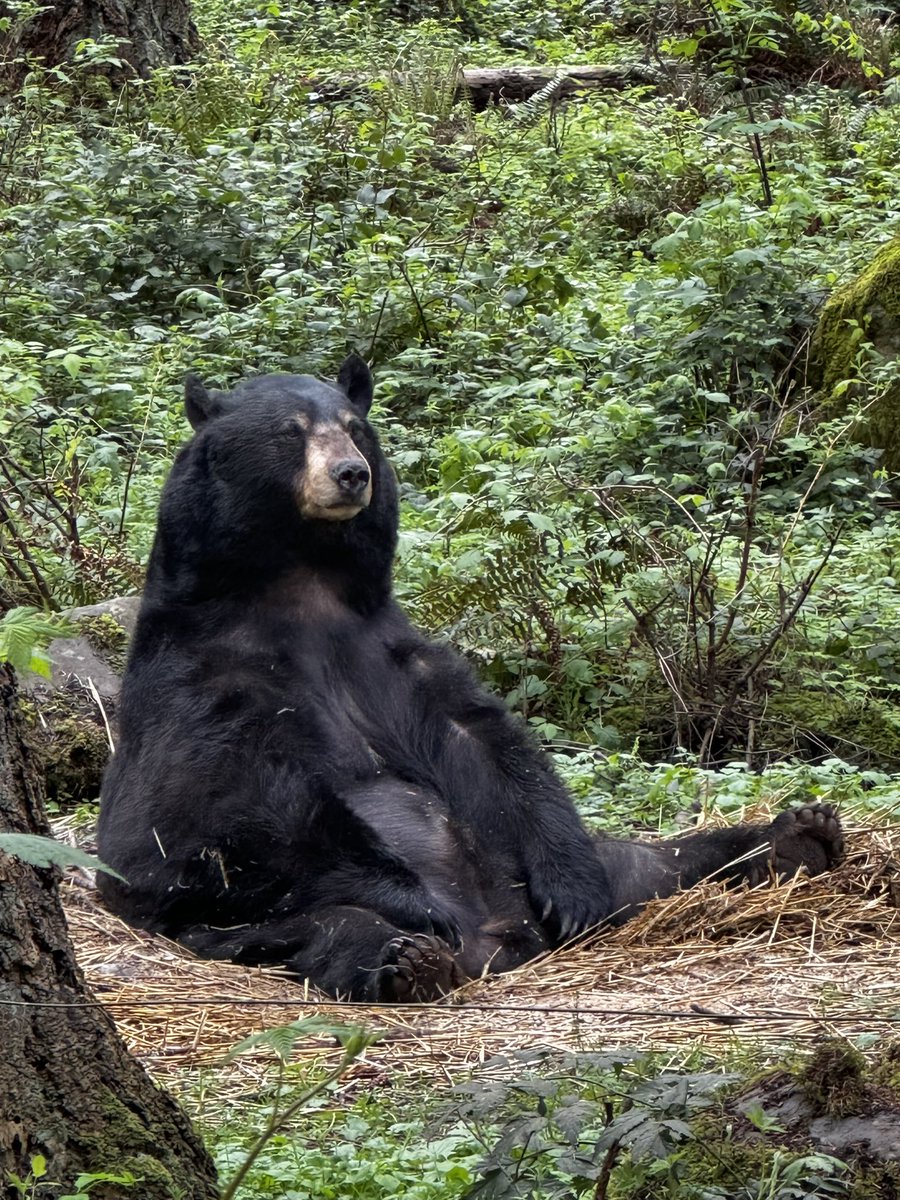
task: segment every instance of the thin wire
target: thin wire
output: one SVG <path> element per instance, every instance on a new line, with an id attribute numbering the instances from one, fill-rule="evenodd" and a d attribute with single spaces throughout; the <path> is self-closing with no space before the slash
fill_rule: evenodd
<path id="1" fill-rule="evenodd" d="M 452 1007 L 459 1016 L 475 1012 L 570 1015 L 579 1019 L 592 1016 L 707 1021 L 728 1025 L 746 1022 L 772 1023 L 796 1021 L 835 1024 L 849 1024 L 868 1021 L 892 1025 L 900 1024 L 900 1010 L 888 1016 L 870 1012 L 851 1015 L 821 1015 L 795 1012 L 719 1013 L 701 1009 L 694 1011 L 677 1010 L 590 1008 L 559 1006 L 503 1005 L 468 1003 Z M 449 1008 L 430 1002 L 377 1005 L 366 1002 L 346 1002 L 333 1000 L 228 998 L 219 999 L 189 998 L 162 1000 L 89 1000 L 76 1002 L 15 1000 L 0 998 L 0 1006 L 9 1007 L 63 1009 L 99 1008 L 220 1007 L 334 1008 L 371 1012 L 374 1008 L 388 1013 L 407 1010 L 447 1012 Z"/>

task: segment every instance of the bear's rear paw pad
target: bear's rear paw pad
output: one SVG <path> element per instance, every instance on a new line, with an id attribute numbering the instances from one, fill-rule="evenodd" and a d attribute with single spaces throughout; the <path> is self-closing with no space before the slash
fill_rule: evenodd
<path id="1" fill-rule="evenodd" d="M 379 972 L 378 987 L 378 1000 L 397 1003 L 431 1001 L 447 995 L 465 982 L 466 977 L 459 967 L 449 946 L 439 938 L 423 934 L 411 934 L 393 938 L 384 948 L 382 966 Z"/>
<path id="2" fill-rule="evenodd" d="M 771 864 L 779 877 L 791 877 L 802 867 L 812 876 L 824 873 L 839 864 L 844 854 L 844 842 L 841 823 L 833 806 L 826 804 L 812 804 L 784 812 L 777 817 L 768 830 L 772 846 Z"/>

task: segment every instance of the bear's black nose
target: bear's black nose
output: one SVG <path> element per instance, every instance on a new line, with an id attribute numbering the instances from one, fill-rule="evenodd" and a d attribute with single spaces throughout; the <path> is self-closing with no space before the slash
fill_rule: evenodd
<path id="1" fill-rule="evenodd" d="M 330 477 L 339 485 L 342 492 L 350 499 L 356 499 L 363 493 L 369 482 L 370 476 L 368 466 L 363 459 L 346 459 L 333 464 L 329 470 Z"/>

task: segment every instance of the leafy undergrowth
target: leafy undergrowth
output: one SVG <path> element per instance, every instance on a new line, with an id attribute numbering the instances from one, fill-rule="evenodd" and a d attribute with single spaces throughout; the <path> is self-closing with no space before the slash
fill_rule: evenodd
<path id="1" fill-rule="evenodd" d="M 896 142 L 900 41 L 884 5 L 633 0 L 436 0 L 432 3 L 194 0 L 206 52 L 192 66 L 112 91 L 102 68 L 114 48 L 84 44 L 78 63 L 50 72 L 35 67 L 20 98 L 0 111 L 0 608 L 62 609 L 139 588 L 161 484 L 186 431 L 178 396 L 186 369 L 224 387 L 246 373 L 296 369 L 331 375 L 350 346 L 374 362 L 378 391 L 376 420 L 401 479 L 404 511 L 396 590 L 418 624 L 459 646 L 551 747 L 587 819 L 611 831 L 670 830 L 713 806 L 735 819 L 755 806 L 825 798 L 861 814 L 895 817 L 900 753 L 900 620 L 898 492 L 865 416 L 896 381 L 896 355 L 862 323 L 847 326 L 847 374 L 825 399 L 808 341 L 825 296 L 854 277 L 898 227 L 900 179 Z M 726 1117 L 700 1147 L 693 1111 L 718 1112 L 713 1075 L 750 1066 L 701 1060 L 573 1067 L 507 1088 L 487 1116 L 437 1114 L 435 1098 L 383 1080 L 368 1094 L 330 1091 L 262 1151 L 243 1191 L 248 1196 L 552 1196 L 726 1198 L 897 1195 L 897 1182 L 848 1183 L 842 1168 L 776 1140 L 718 1163 L 734 1132 Z M 459 64 L 642 63 L 643 85 L 561 101 L 556 81 L 531 100 L 477 112 L 453 98 Z M 246 1151 L 273 1097 L 199 1111 L 228 1175 Z M 325 77 L 369 76 L 335 101 Z M 22 656 L 32 651 L 21 616 L 15 632 Z"/>
<path id="2" fill-rule="evenodd" d="M 69 69 L 32 73 L 20 101 L 0 115 L 0 254 L 6 281 L 0 301 L 0 469 L 3 479 L 0 603 L 63 607 L 138 588 L 162 480 L 185 431 L 177 395 L 186 368 L 225 385 L 247 372 L 310 369 L 328 375 L 352 345 L 375 362 L 379 425 L 402 478 L 405 507 L 397 590 L 419 623 L 460 645 L 543 738 L 660 758 L 693 753 L 704 765 L 833 756 L 890 770 L 899 762 L 895 490 L 857 417 L 888 388 L 894 369 L 861 328 L 849 329 L 851 374 L 823 414 L 805 344 L 823 297 L 868 261 L 899 212 L 900 174 L 895 149 L 898 35 L 880 11 L 860 2 L 833 13 L 812 3 L 792 17 L 785 6 L 549 3 L 500 0 L 406 5 L 197 2 L 206 53 L 189 69 L 112 91 L 101 70 L 111 48 L 87 44 Z M 533 99 L 476 113 L 453 97 L 459 63 L 649 60 L 657 63 L 655 83 L 559 103 L 554 84 Z M 315 79 L 356 72 L 373 78 L 338 101 Z"/>
<path id="3" fill-rule="evenodd" d="M 827 1038 L 819 1047 L 798 1049 L 775 1070 L 765 1053 L 743 1049 L 713 1063 L 700 1047 L 677 1060 L 629 1050 L 571 1055 L 535 1050 L 494 1058 L 450 1092 L 411 1091 L 395 1079 L 375 1084 L 337 1083 L 269 1143 L 245 1178 L 239 1197 L 276 1196 L 286 1199 L 407 1196 L 420 1200 L 515 1197 L 638 1200 L 664 1195 L 683 1200 L 793 1200 L 808 1197 L 891 1197 L 899 1179 L 888 1133 L 900 1105 L 895 1045 L 873 1062 L 848 1042 Z M 230 1178 L 253 1144 L 248 1129 L 288 1103 L 296 1086 L 287 1074 L 276 1093 L 242 1105 L 207 1129 L 224 1179 Z M 868 1152 L 857 1146 L 842 1159 L 825 1151 L 810 1133 L 811 1122 L 827 1122 L 833 1138 L 849 1137 L 840 1122 L 860 1118 L 886 1122 L 887 1157 L 876 1133 Z"/>

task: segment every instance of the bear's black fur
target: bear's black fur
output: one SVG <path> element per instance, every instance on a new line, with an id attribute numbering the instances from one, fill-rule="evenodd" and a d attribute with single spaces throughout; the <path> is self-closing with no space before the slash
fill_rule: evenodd
<path id="1" fill-rule="evenodd" d="M 394 478 L 367 418 L 372 392 L 368 367 L 351 355 L 333 386 L 307 376 L 269 376 L 242 383 L 232 394 L 208 393 L 195 378 L 188 381 L 186 407 L 197 434 L 180 452 L 162 496 L 158 529 L 122 694 L 118 748 L 103 782 L 99 854 L 128 881 L 100 876 L 106 902 L 131 923 L 169 935 L 208 957 L 280 963 L 332 994 L 367 1000 L 428 999 L 481 972 L 506 970 L 600 922 L 623 919 L 648 899 L 717 873 L 733 878 L 763 878 L 769 869 L 825 871 L 841 855 L 840 825 L 827 805 L 782 814 L 770 827 L 742 826 L 653 845 L 589 837 L 564 789 L 520 722 L 478 684 L 462 659 L 416 632 L 391 597 L 391 568 L 399 516 Z"/>

